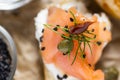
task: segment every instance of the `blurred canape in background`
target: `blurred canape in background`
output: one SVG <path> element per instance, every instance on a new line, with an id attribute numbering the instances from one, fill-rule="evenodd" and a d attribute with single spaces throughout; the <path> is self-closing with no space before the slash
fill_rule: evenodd
<path id="1" fill-rule="evenodd" d="M 107 13 L 116 18 L 120 19 L 120 0 L 96 0 L 96 1 L 100 7 L 106 11 Z"/>

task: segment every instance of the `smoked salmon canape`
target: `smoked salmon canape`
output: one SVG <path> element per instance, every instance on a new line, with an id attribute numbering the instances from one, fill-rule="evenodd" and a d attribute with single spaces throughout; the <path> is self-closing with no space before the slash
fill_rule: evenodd
<path id="1" fill-rule="evenodd" d="M 44 66 L 45 80 L 104 80 L 104 73 L 102 70 L 98 69 L 96 71 L 95 66 L 96 64 L 100 58 L 102 54 L 102 52 L 104 48 L 111 40 L 111 25 L 109 20 L 105 14 L 104 13 L 98 14 L 92 14 L 88 12 L 85 6 L 81 1 L 75 0 L 73 1 L 61 4 L 53 4 L 46 8 L 40 11 L 35 19 L 36 31 L 35 36 L 36 34 L 36 39 L 39 41 L 40 51 L 43 60 Z"/>

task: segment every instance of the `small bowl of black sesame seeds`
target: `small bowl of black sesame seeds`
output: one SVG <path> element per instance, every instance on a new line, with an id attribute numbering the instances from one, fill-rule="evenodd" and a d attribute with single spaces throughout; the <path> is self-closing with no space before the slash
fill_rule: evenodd
<path id="1" fill-rule="evenodd" d="M 16 54 L 16 49 L 13 41 L 12 38 L 6 30 L 1 26 L 0 27 L 0 80 L 13 80 L 14 72 L 15 74 L 16 64 L 16 59 L 17 61 L 16 57 L 17 59 Z"/>

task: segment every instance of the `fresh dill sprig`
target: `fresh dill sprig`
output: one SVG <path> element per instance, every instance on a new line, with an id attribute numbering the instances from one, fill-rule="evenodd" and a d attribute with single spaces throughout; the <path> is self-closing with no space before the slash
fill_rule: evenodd
<path id="1" fill-rule="evenodd" d="M 51 30 L 59 35 L 61 35 L 62 38 L 71 39 L 67 36 L 66 36 L 63 34 L 59 32 L 52 29 L 52 28 L 50 27 L 54 25 L 47 24 L 43 24 L 44 26 L 45 27 Z M 62 29 L 62 31 L 66 32 L 66 30 L 65 30 L 59 26 L 54 26 L 61 29 Z"/>
<path id="2" fill-rule="evenodd" d="M 91 53 L 92 55 L 92 50 L 90 45 L 88 41 L 87 43 L 88 45 Z"/>
<path id="3" fill-rule="evenodd" d="M 47 24 L 43 24 L 44 26 L 45 27 L 49 29 L 58 34 L 60 35 L 62 34 L 56 31 L 49 27 L 53 25 Z"/>
<path id="4" fill-rule="evenodd" d="M 85 49 L 87 44 L 89 48 L 92 55 L 92 49 L 90 44 L 91 40 L 95 39 L 96 37 L 96 35 L 88 30 L 86 30 L 83 32 L 79 34 L 74 34 L 70 33 L 69 28 L 63 27 L 59 25 L 55 26 L 47 24 L 44 24 L 45 27 L 51 30 L 61 36 L 63 39 L 58 45 L 58 50 L 60 50 L 64 55 L 68 55 L 70 59 L 71 51 L 73 50 L 74 46 L 74 41 L 75 39 L 78 43 L 77 50 L 76 51 L 72 62 L 71 65 L 73 65 L 76 59 L 79 52 L 81 53 L 80 56 L 82 55 L 83 60 L 84 59 L 83 55 L 85 55 Z M 75 16 L 73 12 L 71 10 L 70 12 L 74 19 L 74 26 L 79 25 L 81 24 L 78 24 Z M 64 34 L 59 32 L 59 31 L 54 30 L 53 27 L 59 28 L 58 29 L 63 31 L 64 33 Z M 91 37 L 87 36 L 89 35 L 93 36 Z M 83 44 L 83 48 L 81 47 Z"/>
<path id="5" fill-rule="evenodd" d="M 74 23 L 74 25 L 77 25 L 77 21 L 75 16 L 73 12 L 71 10 L 70 13 L 73 17 Z"/>
<path id="6" fill-rule="evenodd" d="M 81 48 L 81 43 L 78 39 L 79 45 L 78 43 L 78 48 L 77 49 L 73 60 L 71 65 L 73 65 L 76 59 L 78 54 L 79 48 Z"/>
<path id="7" fill-rule="evenodd" d="M 64 39 L 63 42 L 60 42 L 60 44 L 58 44 L 59 48 L 59 50 L 65 54 L 65 55 L 68 54 L 69 58 L 74 45 L 73 40 L 77 40 L 78 42 L 78 46 L 73 60 L 71 64 L 74 64 L 75 61 L 79 52 L 80 49 L 81 55 L 84 55 L 85 53 L 85 49 L 87 44 L 90 50 L 92 55 L 92 50 L 90 44 L 91 40 L 96 38 L 92 37 L 94 38 L 92 38 L 88 36 L 86 36 L 86 35 L 82 33 L 78 35 L 79 34 L 72 34 L 65 30 L 67 29 L 60 26 L 57 28 L 60 29 L 65 32 L 65 34 L 59 33 L 61 32 L 56 31 L 51 28 L 51 25 L 47 24 L 44 24 L 44 26 L 48 28 L 58 34 Z M 64 43 L 65 41 L 64 40 L 68 40 L 68 42 L 70 42 L 69 44 L 65 45 L 64 44 L 66 43 Z M 94 34 L 87 32 L 86 34 L 94 35 Z M 83 45 L 83 50 L 81 47 L 82 43 Z M 64 35 L 66 34 L 69 34 L 69 36 Z M 65 47 L 69 48 L 70 49 L 66 49 L 67 48 Z M 61 46 L 63 47 L 60 46 L 63 45 L 65 46 Z M 67 30 L 69 30 L 68 28 Z M 70 44 L 71 42 L 72 44 Z M 66 48 L 64 49 L 62 48 Z M 71 46 L 73 47 L 70 47 Z"/>

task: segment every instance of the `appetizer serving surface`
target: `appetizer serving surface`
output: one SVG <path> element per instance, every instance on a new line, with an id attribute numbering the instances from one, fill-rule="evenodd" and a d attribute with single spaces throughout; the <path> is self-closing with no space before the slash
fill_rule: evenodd
<path id="1" fill-rule="evenodd" d="M 48 18 L 46 18 L 48 13 L 48 11 L 51 1 L 58 3 L 58 0 L 36 0 L 32 0 L 32 2 L 22 7 L 22 8 L 11 11 L 0 11 L 0 23 L 12 36 L 15 42 L 17 49 L 17 57 L 18 57 L 17 61 L 17 65 L 16 72 L 14 76 L 14 80 L 55 80 L 55 78 L 58 80 L 81 80 L 77 78 L 69 75 L 65 72 L 52 64 L 47 64 L 46 64 L 43 70 L 43 63 L 41 59 L 41 54 L 37 40 L 35 38 L 35 28 L 36 28 L 36 34 L 37 32 L 36 36 L 40 43 L 40 44 L 42 48 L 42 45 L 39 38 L 41 37 L 41 40 L 44 39 L 44 35 L 43 38 L 41 36 L 45 33 L 41 33 L 42 29 L 45 28 L 54 34 L 57 33 L 53 31 L 54 26 L 48 26 L 53 30 L 50 30 L 50 29 L 45 26 L 43 26 L 43 24 L 52 25 L 50 22 L 50 24 L 47 22 Z M 112 35 L 112 39 L 109 44 L 105 47 L 100 58 L 97 62 L 97 64 L 95 64 L 94 69 L 95 70 L 101 69 L 102 72 L 104 72 L 105 80 L 120 80 L 120 33 L 120 25 L 119 20 L 113 19 L 112 20 L 110 15 L 109 18 L 111 19 L 112 29 L 111 28 Z M 95 0 L 83 0 L 86 2 L 85 3 L 73 1 L 71 4 L 71 2 L 66 3 L 64 2 L 59 4 L 53 4 L 51 5 L 58 6 L 56 7 L 66 11 L 66 9 L 72 18 L 73 18 L 71 14 L 68 10 L 69 8 L 74 7 L 78 10 L 75 10 L 88 19 L 88 18 L 92 18 L 94 15 L 89 13 L 84 4 L 88 4 L 88 2 L 91 2 L 92 3 L 87 6 L 88 10 L 94 13 L 98 12 L 104 12 L 99 9 L 98 7 L 99 5 L 95 3 L 93 3 L 93 1 L 95 2 Z M 97 14 L 95 14 L 96 17 L 97 15 L 97 21 L 100 22 L 104 20 L 109 24 L 109 22 L 104 13 L 103 13 L 99 15 Z M 111 1 L 113 2 L 116 1 L 118 6 L 119 4 L 119 0 L 105 0 L 103 1 L 111 4 Z M 69 62 L 71 66 L 75 64 L 77 60 L 76 58 L 73 64 L 72 63 L 75 56 L 73 56 L 73 59 L 67 61 Z M 56 29 L 59 33 L 60 28 L 64 26 L 59 26 L 61 27 Z M 77 57 L 80 56 L 81 59 L 84 59 L 79 54 L 78 52 Z M 103 0 L 96 0 L 96 1 L 100 1 L 99 4 L 102 3 Z M 119 15 L 119 12 L 114 10 L 115 13 Z M 69 55 L 67 54 L 63 56 L 65 57 L 69 57 Z M 113 5 L 108 5 L 111 7 L 109 8 L 114 8 Z M 64 54 L 59 50 L 57 50 L 61 52 L 61 56 L 62 55 Z M 65 61 L 61 62 L 65 65 Z M 73 0 L 63 0 L 66 1 L 71 1 Z M 59 18 L 61 17 L 59 13 L 58 19 Z M 53 43 L 54 38 L 50 43 Z M 66 43 L 66 40 L 61 43 Z M 47 9 L 45 11 L 43 8 L 43 7 Z M 106 12 L 110 13 L 112 12 L 108 11 Z M 108 26 L 106 30 L 109 30 Z M 62 39 L 60 42 L 65 39 L 62 38 Z M 46 48 L 43 52 L 48 48 L 46 46 Z M 76 67 L 78 71 L 78 69 L 80 67 Z M 70 67 L 66 67 L 65 69 L 69 68 Z M 36 17 L 35 21 L 34 20 L 35 16 Z M 94 24 L 92 24 L 87 27 L 90 28 L 88 27 Z M 90 44 L 91 42 L 93 40 L 90 40 Z M 95 50 L 92 50 L 92 54 L 93 52 Z M 44 65 L 45 65 L 45 59 L 44 61 Z M 45 77 L 44 79 L 44 74 L 45 72 Z M 46 2 L 48 1 L 48 5 Z M 35 26 L 34 23 L 36 24 L 36 27 Z M 89 46 L 88 49 L 89 50 L 90 50 Z M 43 71 L 45 68 L 45 70 L 43 73 Z M 38 15 L 36 18 L 37 13 Z M 69 19 L 68 19 L 69 21 L 71 20 Z M 66 32 L 63 33 L 66 34 Z M 59 35 L 58 35 L 56 36 L 61 36 Z M 3 73 L 4 72 L 0 72 L 1 73 Z M 47 7 L 44 6 L 46 5 Z M 74 21 L 73 24 L 74 26 Z M 93 39 L 94 40 L 97 38 Z M 86 47 L 88 46 L 87 44 Z M 12 59 L 11 62 L 13 61 Z M 54 72 L 55 74 L 52 73 Z M 78 0 L 80 1 L 82 0 Z M 40 55 L 39 53 L 40 51 Z"/>
<path id="2" fill-rule="evenodd" d="M 50 7 L 43 10 L 39 13 L 37 18 L 35 19 L 36 21 L 36 37 L 40 42 L 41 53 L 45 66 L 48 70 L 54 79 L 55 80 L 63 80 L 61 79 L 70 80 L 80 80 L 78 79 L 85 80 L 104 80 L 104 73 L 101 71 L 103 70 L 95 70 L 94 67 L 96 63 L 100 58 L 102 54 L 102 50 L 111 39 L 111 33 L 110 28 L 111 30 L 111 25 L 108 19 L 104 13 L 101 14 L 101 16 L 97 14 L 95 14 L 93 15 L 87 12 L 82 12 L 79 10 L 81 7 L 74 3 L 78 3 L 83 4 L 80 2 L 75 1 L 64 4 L 60 5 L 56 5 L 48 6 Z M 83 6 L 85 9 L 84 5 Z"/>

